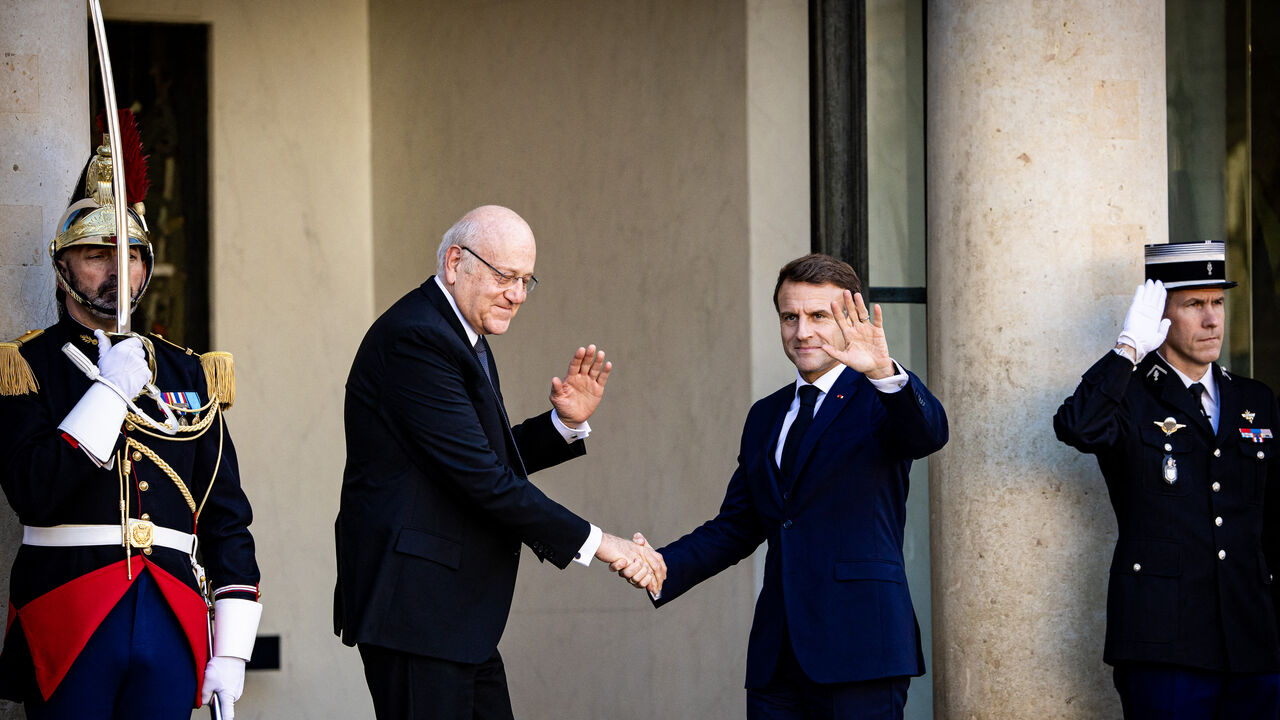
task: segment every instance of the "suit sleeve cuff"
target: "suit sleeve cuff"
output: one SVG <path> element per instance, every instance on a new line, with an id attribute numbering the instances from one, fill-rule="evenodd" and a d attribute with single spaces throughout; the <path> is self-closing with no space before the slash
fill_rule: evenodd
<path id="1" fill-rule="evenodd" d="M 262 611 L 262 604 L 250 600 L 229 598 L 216 600 L 214 604 L 214 655 L 235 657 L 247 661 L 251 658 Z"/>
<path id="2" fill-rule="evenodd" d="M 894 375 L 881 379 L 874 379 L 868 378 L 869 381 L 877 391 L 887 394 L 895 393 L 902 389 L 907 383 L 909 378 L 905 370 L 894 360 L 894 366 L 896 371 Z"/>
<path id="3" fill-rule="evenodd" d="M 93 383 L 57 428 L 76 440 L 79 445 L 99 466 L 103 466 L 112 455 L 127 413 L 127 405 L 114 391 L 99 383 Z"/>
<path id="4" fill-rule="evenodd" d="M 564 424 L 557 412 L 553 410 L 551 414 L 552 423 L 557 432 L 564 438 L 565 442 L 570 444 L 579 440 L 584 440 L 590 435 L 591 431 L 589 423 L 585 421 L 577 428 L 571 428 Z"/>
<path id="5" fill-rule="evenodd" d="M 603 534 L 600 528 L 592 524 L 590 530 L 588 537 L 579 550 L 573 561 L 585 567 L 589 566 L 602 541 Z"/>

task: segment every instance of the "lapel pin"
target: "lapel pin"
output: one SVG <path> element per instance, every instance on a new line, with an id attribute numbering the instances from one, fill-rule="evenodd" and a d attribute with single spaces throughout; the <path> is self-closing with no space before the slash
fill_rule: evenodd
<path id="1" fill-rule="evenodd" d="M 1256 414 L 1246 409 L 1241 415 L 1241 417 L 1251 424 L 1253 423 Z"/>
<path id="2" fill-rule="evenodd" d="M 1173 417 L 1168 417 L 1161 421 L 1153 421 L 1164 433 L 1167 436 L 1171 435 L 1178 430 L 1187 427 L 1183 424 L 1178 423 Z"/>
<path id="3" fill-rule="evenodd" d="M 836 395 L 837 399 L 844 399 L 844 395 L 842 394 L 838 394 Z"/>

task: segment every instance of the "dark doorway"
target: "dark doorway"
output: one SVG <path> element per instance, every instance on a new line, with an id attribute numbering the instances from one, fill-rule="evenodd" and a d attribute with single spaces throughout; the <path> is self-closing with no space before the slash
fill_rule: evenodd
<path id="1" fill-rule="evenodd" d="M 134 330 L 156 332 L 177 343 L 202 351 L 209 349 L 209 288 L 208 29 L 205 25 L 116 22 L 106 23 L 118 104 L 135 112 L 148 162 L 150 188 L 144 200 L 156 262 L 154 276 L 134 320 Z M 97 66 L 92 65 L 90 81 L 90 110 L 94 123 L 103 109 L 102 86 Z M 91 124 L 90 131 L 94 148 L 101 143 L 101 137 Z M 90 30 L 90 58 L 97 57 Z"/>

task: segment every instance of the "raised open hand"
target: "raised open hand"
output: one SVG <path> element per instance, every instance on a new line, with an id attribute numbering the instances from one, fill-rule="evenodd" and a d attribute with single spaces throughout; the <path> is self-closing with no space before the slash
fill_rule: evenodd
<path id="1" fill-rule="evenodd" d="M 579 347 L 572 358 L 563 381 L 557 377 L 553 378 L 550 399 L 561 421 L 570 427 L 576 427 L 587 421 L 599 404 L 612 366 L 612 362 L 605 362 L 605 353 L 597 350 L 596 345 L 590 345 L 586 348 Z"/>
<path id="2" fill-rule="evenodd" d="M 861 293 L 851 293 L 846 289 L 839 300 L 831 302 L 831 310 L 839 329 L 833 340 L 838 346 L 827 344 L 822 345 L 823 351 L 845 365 L 874 379 L 881 379 L 894 375 L 895 367 L 887 349 L 887 343 L 883 327 L 882 311 L 878 304 L 874 306 L 874 319 L 865 306 Z"/>

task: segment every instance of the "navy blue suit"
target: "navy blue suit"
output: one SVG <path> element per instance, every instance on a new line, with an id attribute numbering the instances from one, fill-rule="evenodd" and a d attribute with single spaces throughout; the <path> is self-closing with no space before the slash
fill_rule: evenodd
<path id="1" fill-rule="evenodd" d="M 695 585 L 750 555 L 764 540 L 768 542 L 763 588 L 757 602 L 748 648 L 746 687 L 766 686 L 774 674 L 786 631 L 796 659 L 807 677 L 817 683 L 840 683 L 922 675 L 925 668 L 918 627 L 907 586 L 902 549 L 910 463 L 943 447 L 949 430 L 943 407 L 914 374 L 898 393 L 880 393 L 862 374 L 845 367 L 823 401 L 799 449 L 791 479 L 782 478 L 774 459 L 783 419 L 797 391 L 794 382 L 752 405 L 743 428 L 738 464 L 717 517 L 660 550 L 670 570 L 657 606 L 671 602 Z"/>

